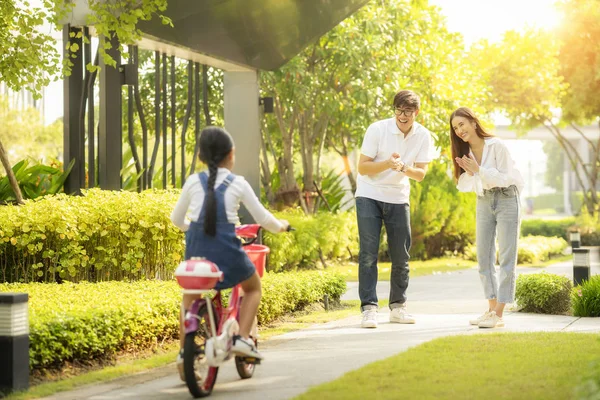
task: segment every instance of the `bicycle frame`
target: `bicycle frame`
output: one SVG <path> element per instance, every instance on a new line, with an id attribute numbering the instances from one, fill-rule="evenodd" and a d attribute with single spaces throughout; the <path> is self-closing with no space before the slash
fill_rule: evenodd
<path id="1" fill-rule="evenodd" d="M 239 333 L 239 327 L 237 319 L 241 300 L 241 285 L 236 285 L 232 290 L 227 309 L 223 310 L 222 300 L 220 291 L 218 291 L 212 301 L 213 307 L 207 307 L 210 322 L 211 336 L 208 340 L 206 346 L 206 356 L 209 365 L 217 367 L 232 357 L 231 349 L 233 336 Z M 199 308 L 209 299 L 201 298 L 194 301 L 185 317 L 185 330 L 186 334 L 197 331 L 199 318 L 197 316 Z M 215 325 L 215 312 L 219 317 L 218 329 Z"/>

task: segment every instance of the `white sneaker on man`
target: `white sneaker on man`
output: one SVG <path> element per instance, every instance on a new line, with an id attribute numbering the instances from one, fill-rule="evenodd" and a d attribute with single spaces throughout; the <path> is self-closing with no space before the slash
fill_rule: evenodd
<path id="1" fill-rule="evenodd" d="M 490 312 L 491 311 L 487 311 L 478 317 L 469 321 L 470 325 L 479 325 L 479 323 L 486 319 L 487 319 L 488 315 Z"/>
<path id="2" fill-rule="evenodd" d="M 377 328 L 378 324 L 377 317 L 377 310 L 375 309 L 368 309 L 362 312 L 363 318 L 362 317 L 361 327 L 364 328 Z"/>
<path id="3" fill-rule="evenodd" d="M 413 324 L 416 322 L 413 316 L 407 312 L 406 305 L 403 304 L 402 306 L 391 309 L 390 314 L 390 322 L 394 323 L 409 324 Z"/>
<path id="4" fill-rule="evenodd" d="M 495 311 L 493 311 L 488 314 L 487 318 L 482 321 L 478 324 L 479 328 L 489 328 L 504 327 L 504 322 L 502 318 L 497 315 L 496 315 Z"/>

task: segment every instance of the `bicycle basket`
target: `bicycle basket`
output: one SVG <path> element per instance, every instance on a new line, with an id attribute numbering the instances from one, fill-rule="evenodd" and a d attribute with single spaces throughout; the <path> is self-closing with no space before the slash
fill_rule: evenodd
<path id="1" fill-rule="evenodd" d="M 255 244 L 251 244 L 243 247 L 248 256 L 252 262 L 255 266 L 258 273 L 261 278 L 264 273 L 266 265 L 266 259 L 267 255 L 270 251 L 269 247 L 262 245 Z"/>

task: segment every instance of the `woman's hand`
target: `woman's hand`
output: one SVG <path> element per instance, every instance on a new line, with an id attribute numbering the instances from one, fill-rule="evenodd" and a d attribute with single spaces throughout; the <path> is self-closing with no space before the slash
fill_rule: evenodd
<path id="1" fill-rule="evenodd" d="M 472 176 L 475 174 L 468 170 L 468 169 L 463 159 L 459 157 L 456 157 L 455 160 L 459 166 L 460 167 L 469 175 Z"/>
<path id="2" fill-rule="evenodd" d="M 463 169 L 473 175 L 479 172 L 479 166 L 473 156 L 469 154 L 469 156 L 463 156 L 461 160 L 462 160 L 462 165 L 459 163 Z"/>

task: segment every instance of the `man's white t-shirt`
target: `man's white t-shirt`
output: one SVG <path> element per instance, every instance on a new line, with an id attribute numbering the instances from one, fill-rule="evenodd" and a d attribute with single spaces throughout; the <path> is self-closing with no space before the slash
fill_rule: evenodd
<path id="1" fill-rule="evenodd" d="M 361 153 L 377 162 L 389 159 L 394 152 L 400 154 L 401 161 L 412 167 L 415 163 L 431 163 L 434 148 L 430 131 L 415 121 L 410 131 L 405 137 L 397 126 L 395 117 L 375 122 L 368 127 L 362 144 Z M 356 197 L 362 197 L 393 204 L 408 204 L 410 196 L 410 185 L 409 178 L 403 173 L 389 169 L 378 174 L 368 176 L 359 174 L 357 181 Z"/>

